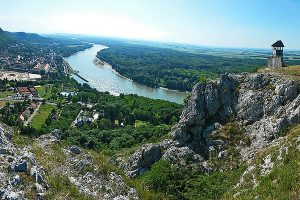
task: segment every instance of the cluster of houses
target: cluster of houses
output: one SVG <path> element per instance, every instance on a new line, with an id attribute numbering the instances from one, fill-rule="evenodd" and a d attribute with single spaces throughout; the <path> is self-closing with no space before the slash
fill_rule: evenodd
<path id="1" fill-rule="evenodd" d="M 89 112 L 85 110 L 86 111 L 83 110 L 82 109 L 76 118 L 73 122 L 73 125 L 79 127 L 85 124 L 89 123 L 94 122 L 99 119 L 100 115 L 100 113 L 95 110 L 92 111 L 94 112 Z"/>
<path id="2" fill-rule="evenodd" d="M 34 97 L 38 97 L 38 93 L 36 89 L 33 87 L 18 87 L 16 88 L 18 93 L 17 95 L 20 97 L 26 97 L 30 98 Z"/>
<path id="3" fill-rule="evenodd" d="M 71 97 L 76 94 L 75 92 L 63 91 L 64 92 L 60 92 L 60 94 L 61 96 L 66 98 L 67 97 L 71 96 Z"/>
<path id="4" fill-rule="evenodd" d="M 46 64 L 38 63 L 31 71 L 31 73 L 39 74 L 43 75 L 48 74 L 50 69 L 50 66 L 47 62 Z"/>

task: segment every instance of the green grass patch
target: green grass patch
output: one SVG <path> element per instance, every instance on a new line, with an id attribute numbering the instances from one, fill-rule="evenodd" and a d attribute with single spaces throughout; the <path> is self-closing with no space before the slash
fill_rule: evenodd
<path id="1" fill-rule="evenodd" d="M 79 192 L 78 188 L 73 184 L 72 184 L 67 176 L 61 175 L 57 175 L 55 176 L 49 177 L 48 181 L 51 189 L 50 190 L 47 194 L 46 193 L 45 199 L 70 199 L 87 200 L 91 200 L 94 198 L 90 197 L 89 197 Z"/>
<path id="2" fill-rule="evenodd" d="M 40 97 L 43 98 L 47 99 L 51 97 L 52 93 L 52 85 L 46 85 L 42 86 L 35 86 L 35 88 L 37 91 Z"/>
<path id="3" fill-rule="evenodd" d="M 36 129 L 40 129 L 42 126 L 43 125 L 45 124 L 45 120 L 47 119 L 50 114 L 52 110 L 56 108 L 56 106 L 47 104 L 42 104 L 44 105 L 41 105 L 38 111 L 35 115 L 32 120 L 32 127 Z"/>
<path id="4" fill-rule="evenodd" d="M 0 98 L 6 98 L 8 96 L 13 94 L 13 92 L 11 91 L 2 91 L 4 92 L 0 92 Z"/>
<path id="5" fill-rule="evenodd" d="M 20 133 L 16 130 L 14 130 L 13 139 L 14 146 L 15 144 L 18 147 L 22 148 L 26 146 L 31 144 L 32 143 L 32 139 L 29 138 L 29 137 L 18 134 Z"/>
<path id="6" fill-rule="evenodd" d="M 136 120 L 135 125 L 134 124 L 135 128 L 139 128 L 147 125 L 147 122 L 138 120 Z"/>

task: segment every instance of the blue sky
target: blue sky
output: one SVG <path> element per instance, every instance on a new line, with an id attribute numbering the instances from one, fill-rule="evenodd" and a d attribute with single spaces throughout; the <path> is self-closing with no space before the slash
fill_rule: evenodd
<path id="1" fill-rule="evenodd" d="M 294 0 L 48 0 L 0 0 L 0 27 L 5 30 L 44 33 L 74 33 L 105 36 L 131 38 L 193 44 L 209 46 L 232 47 L 269 48 L 272 43 L 279 39 L 283 40 L 288 49 L 300 49 L 300 0 Z"/>

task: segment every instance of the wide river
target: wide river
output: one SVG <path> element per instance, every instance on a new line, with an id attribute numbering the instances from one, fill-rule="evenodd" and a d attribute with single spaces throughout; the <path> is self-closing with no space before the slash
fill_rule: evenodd
<path id="1" fill-rule="evenodd" d="M 152 88 L 141 85 L 136 83 L 129 79 L 123 77 L 113 70 L 110 65 L 106 64 L 101 66 L 95 65 L 93 61 L 98 51 L 99 51 L 108 47 L 100 45 L 94 45 L 92 48 L 79 52 L 69 57 L 65 58 L 74 70 L 79 71 L 80 75 L 89 81 L 88 83 L 91 87 L 95 88 L 99 91 L 103 92 L 107 91 L 113 95 L 118 95 L 122 93 L 127 94 L 135 94 L 146 97 L 154 99 L 160 99 L 178 103 L 183 104 L 184 100 L 188 93 L 170 90 L 163 88 Z M 86 82 L 75 76 L 74 77 L 78 82 L 82 83 Z"/>

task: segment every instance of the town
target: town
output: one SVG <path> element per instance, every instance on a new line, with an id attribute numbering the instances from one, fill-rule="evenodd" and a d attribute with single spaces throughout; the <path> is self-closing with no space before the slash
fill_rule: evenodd
<path id="1" fill-rule="evenodd" d="M 27 33 L 19 32 L 14 33 L 5 31 L 0 28 L 0 72 L 13 71 L 18 72 L 22 72 L 30 74 L 36 74 L 41 76 L 40 79 L 53 78 L 58 78 L 66 75 L 65 65 L 64 58 L 73 54 L 77 52 L 88 48 L 93 45 L 79 41 L 73 40 L 64 40 L 48 38 L 42 37 L 36 34 L 31 34 Z"/>

